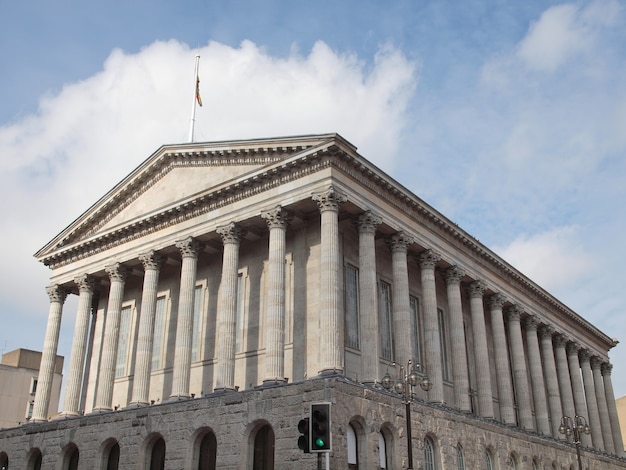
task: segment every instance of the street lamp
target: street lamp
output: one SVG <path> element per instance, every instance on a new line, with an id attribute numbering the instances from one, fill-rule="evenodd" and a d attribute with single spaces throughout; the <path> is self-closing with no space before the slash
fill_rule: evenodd
<path id="1" fill-rule="evenodd" d="M 583 469 L 581 461 L 580 447 L 581 443 L 581 433 L 590 434 L 590 429 L 584 417 L 575 415 L 574 420 L 568 416 L 564 416 L 561 421 L 561 425 L 559 427 L 559 432 L 569 438 L 573 434 L 574 443 L 576 448 L 579 470 Z"/>
<path id="2" fill-rule="evenodd" d="M 394 380 L 388 372 L 383 376 L 381 383 L 386 390 L 392 390 L 402 396 L 406 409 L 407 433 L 408 461 L 408 470 L 413 469 L 412 438 L 411 421 L 411 409 L 410 404 L 413 397 L 413 387 L 419 384 L 423 391 L 429 391 L 432 387 L 432 383 L 425 372 L 422 372 L 422 366 L 418 363 L 414 364 L 412 360 L 408 360 L 406 368 L 400 364 L 397 378 Z M 398 366 L 394 361 L 393 363 L 394 368 Z"/>

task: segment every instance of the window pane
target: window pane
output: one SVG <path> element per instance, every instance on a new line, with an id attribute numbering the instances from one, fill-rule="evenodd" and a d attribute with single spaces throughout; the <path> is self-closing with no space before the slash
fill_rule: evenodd
<path id="1" fill-rule="evenodd" d="M 200 340 L 202 320 L 202 307 L 204 304 L 204 290 L 203 286 L 196 286 L 194 294 L 194 307 L 193 314 L 192 337 L 192 361 L 196 361 L 200 360 Z"/>
<path id="2" fill-rule="evenodd" d="M 457 451 L 457 469 L 460 470 L 465 470 L 464 456 L 463 449 L 460 444 L 459 446 L 458 444 Z"/>
<path id="3" fill-rule="evenodd" d="M 424 441 L 424 470 L 435 470 L 434 457 L 434 450 L 432 442 L 428 437 Z"/>
<path id="4" fill-rule="evenodd" d="M 162 349 L 165 321 L 165 312 L 166 300 L 165 296 L 157 298 L 154 323 L 152 358 L 152 362 L 151 366 L 152 370 L 161 368 L 161 363 Z"/>
<path id="5" fill-rule="evenodd" d="M 115 377 L 121 377 L 126 375 L 127 354 L 130 340 L 131 309 L 131 306 L 127 306 L 122 308 L 120 316 L 118 347 L 116 362 Z"/>
<path id="6" fill-rule="evenodd" d="M 420 365 L 422 363 L 421 352 L 421 342 L 420 338 L 421 326 L 419 315 L 419 306 L 418 299 L 411 296 L 410 299 L 410 306 L 412 322 L 413 340 L 413 356 Z"/>
<path id="7" fill-rule="evenodd" d="M 382 433 L 379 433 L 379 464 L 381 469 L 387 469 L 386 444 L 384 436 Z"/>
<path id="8" fill-rule="evenodd" d="M 486 457 L 486 470 L 493 470 L 492 462 L 490 453 L 487 451 L 485 455 Z"/>
<path id="9" fill-rule="evenodd" d="M 345 300 L 346 330 L 346 346 L 357 349 L 360 347 L 359 340 L 359 321 L 358 274 L 358 270 L 351 266 L 346 266 L 345 277 L 346 277 Z"/>
<path id="10" fill-rule="evenodd" d="M 379 284 L 379 323 L 381 346 L 381 357 L 386 360 L 391 361 L 393 357 L 392 338 L 391 315 L 391 285 L 382 281 Z"/>
<path id="11" fill-rule="evenodd" d="M 357 444 L 356 433 L 352 425 L 348 425 L 347 434 L 348 462 L 349 466 L 353 464 L 355 469 L 358 464 L 357 455 L 358 455 L 357 450 Z"/>

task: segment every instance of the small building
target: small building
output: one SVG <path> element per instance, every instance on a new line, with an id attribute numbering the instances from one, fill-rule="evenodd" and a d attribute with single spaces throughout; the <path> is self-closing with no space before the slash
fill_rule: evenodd
<path id="1" fill-rule="evenodd" d="M 20 348 L 3 354 L 0 364 L 0 428 L 9 428 L 21 425 L 29 421 L 32 415 L 42 353 L 35 351 Z M 54 367 L 49 409 L 51 414 L 57 414 L 62 384 L 62 373 L 64 358 L 60 356 L 56 356 Z"/>

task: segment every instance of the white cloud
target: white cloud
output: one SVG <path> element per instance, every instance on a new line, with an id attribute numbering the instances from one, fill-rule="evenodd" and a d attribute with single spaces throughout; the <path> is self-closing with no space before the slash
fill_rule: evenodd
<path id="1" fill-rule="evenodd" d="M 502 247 L 495 247 L 494 250 L 510 263 L 546 290 L 555 291 L 573 287 L 579 284 L 582 279 L 588 277 L 590 272 L 593 268 L 593 260 L 580 241 L 578 228 L 571 227 L 559 227 L 546 232 L 531 234 L 523 234 L 519 236 L 506 246 Z"/>
<path id="2" fill-rule="evenodd" d="M 41 98 L 38 113 L 0 128 L 0 200 L 7 201 L 3 216 L 3 241 L 0 256 L 12 270 L 3 270 L 0 286 L 0 305 L 8 306 L 0 314 L 36 312 L 47 314 L 47 300 L 44 289 L 49 272 L 32 260 L 32 254 L 86 209 L 161 145 L 186 141 L 195 82 L 193 72 L 195 51 L 178 41 L 154 42 L 134 55 L 115 49 L 104 63 L 102 71 L 82 81 L 65 85 L 60 92 Z M 366 64 L 353 54 L 340 54 L 318 41 L 306 57 L 294 51 L 287 57 L 273 57 L 252 42 L 246 41 L 237 49 L 213 41 L 197 51 L 201 56 L 200 72 L 203 107 L 196 110 L 196 140 L 263 137 L 338 131 L 383 167 L 391 165 L 406 118 L 406 108 L 415 86 L 414 65 L 393 47 L 382 47 L 372 64 Z"/>

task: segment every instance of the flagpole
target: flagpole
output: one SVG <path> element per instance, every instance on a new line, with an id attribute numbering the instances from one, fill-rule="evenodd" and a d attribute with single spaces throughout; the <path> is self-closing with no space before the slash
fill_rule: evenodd
<path id="1" fill-rule="evenodd" d="M 190 143 L 194 142 L 194 130 L 195 124 L 196 104 L 198 100 L 199 74 L 198 76 L 200 55 L 196 55 L 195 67 L 194 76 L 194 90 L 192 106 L 190 125 L 189 134 L 189 141 Z"/>

